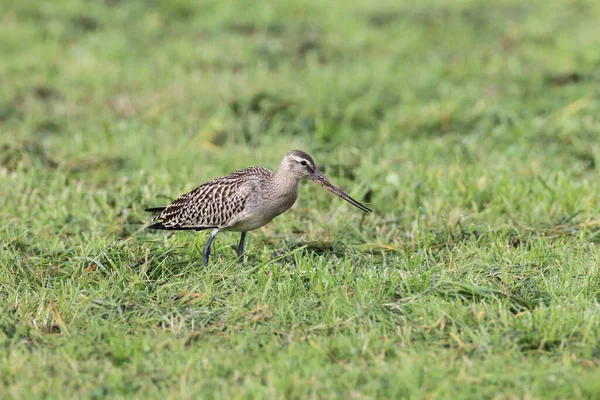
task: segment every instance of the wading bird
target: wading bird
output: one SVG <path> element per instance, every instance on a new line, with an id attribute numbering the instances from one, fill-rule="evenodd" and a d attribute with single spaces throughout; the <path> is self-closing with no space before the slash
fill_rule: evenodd
<path id="1" fill-rule="evenodd" d="M 290 208 L 296 201 L 298 194 L 298 184 L 301 179 L 310 179 L 317 182 L 330 191 L 365 212 L 373 211 L 329 182 L 317 169 L 311 156 L 302 151 L 292 150 L 285 155 L 275 173 L 263 167 L 249 167 L 212 180 L 181 196 L 165 207 L 149 208 L 145 210 L 159 214 L 148 222 L 149 229 L 174 230 L 194 230 L 198 231 L 212 229 L 210 236 L 203 250 L 204 264 L 208 265 L 211 245 L 218 232 L 223 231 L 241 232 L 241 236 L 237 249 L 237 257 L 242 263 L 245 240 L 247 232 L 261 227 Z"/>

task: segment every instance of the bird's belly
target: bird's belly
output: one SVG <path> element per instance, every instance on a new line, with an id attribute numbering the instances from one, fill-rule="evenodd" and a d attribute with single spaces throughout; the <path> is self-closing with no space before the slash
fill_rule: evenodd
<path id="1" fill-rule="evenodd" d="M 239 214 L 231 223 L 228 227 L 224 228 L 224 230 L 244 232 L 260 228 L 268 223 L 274 218 L 286 211 L 293 205 L 297 197 L 296 192 L 274 202 L 265 201 L 255 202 L 253 207 L 248 207 L 241 212 Z M 256 206 L 257 203 L 261 205 Z"/>
<path id="2" fill-rule="evenodd" d="M 281 213 L 258 213 L 241 213 L 236 219 L 235 223 L 228 227 L 223 230 L 238 231 L 242 232 L 257 229 L 267 224 L 274 218 Z"/>

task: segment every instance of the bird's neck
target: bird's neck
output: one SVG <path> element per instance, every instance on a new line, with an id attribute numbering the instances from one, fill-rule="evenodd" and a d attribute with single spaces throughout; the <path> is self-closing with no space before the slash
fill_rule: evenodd
<path id="1" fill-rule="evenodd" d="M 273 185 L 273 189 L 278 192 L 297 193 L 297 191 L 299 180 L 296 176 L 289 171 L 288 171 L 279 167 L 272 179 L 271 184 Z"/>

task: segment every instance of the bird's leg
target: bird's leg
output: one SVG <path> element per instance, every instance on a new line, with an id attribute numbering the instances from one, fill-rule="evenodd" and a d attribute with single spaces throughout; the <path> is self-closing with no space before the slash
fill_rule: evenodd
<path id="1" fill-rule="evenodd" d="M 205 266 L 208 266 L 211 245 L 215 237 L 219 231 L 219 229 L 213 229 L 209 238 L 208 241 L 204 247 L 203 252 L 204 262 Z"/>
<path id="2" fill-rule="evenodd" d="M 244 250 L 244 246 L 247 232 L 242 232 L 241 235 L 239 243 L 237 249 L 237 253 L 238 259 L 240 263 L 243 263 L 244 259 L 243 254 Z"/>

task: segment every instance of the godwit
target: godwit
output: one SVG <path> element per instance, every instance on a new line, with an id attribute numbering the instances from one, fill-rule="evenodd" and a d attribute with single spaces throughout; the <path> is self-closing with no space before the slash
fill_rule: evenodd
<path id="1" fill-rule="evenodd" d="M 307 153 L 297 150 L 292 150 L 285 155 L 275 173 L 263 167 L 249 167 L 212 180 L 181 196 L 165 207 L 149 208 L 145 211 L 160 213 L 148 222 L 149 228 L 167 230 L 194 230 L 198 231 L 212 229 L 210 236 L 203 250 L 204 264 L 208 265 L 211 245 L 218 232 L 223 231 L 241 232 L 241 236 L 237 249 L 237 257 L 242 263 L 245 240 L 247 232 L 261 227 L 290 208 L 297 201 L 299 180 L 307 178 L 317 182 L 330 191 L 365 212 L 373 211 L 355 200 L 340 189 L 329 182 L 317 169 L 312 158 Z"/>

